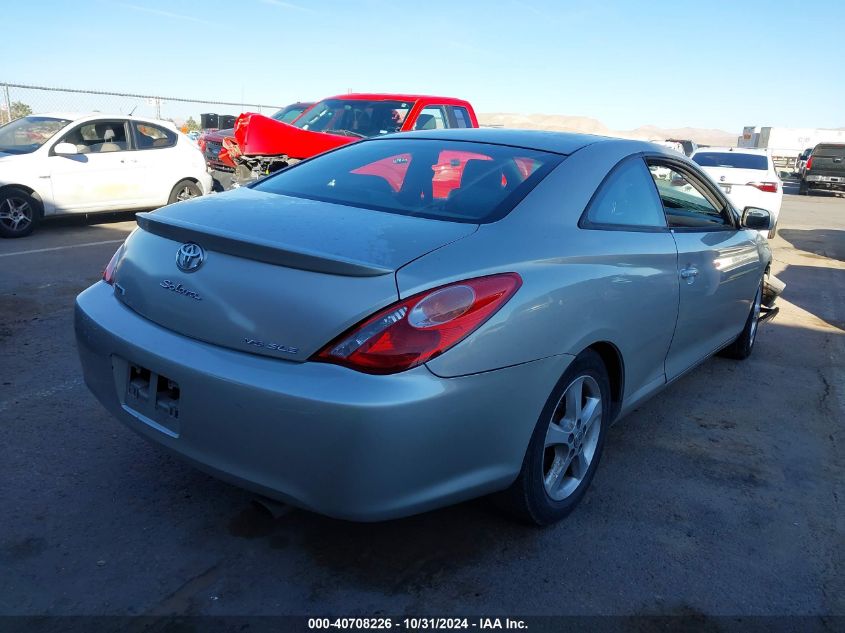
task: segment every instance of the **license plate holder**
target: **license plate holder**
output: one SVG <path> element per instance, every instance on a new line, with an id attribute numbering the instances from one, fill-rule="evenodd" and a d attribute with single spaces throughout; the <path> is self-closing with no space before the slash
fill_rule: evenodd
<path id="1" fill-rule="evenodd" d="M 180 430 L 180 414 L 181 390 L 177 382 L 163 375 L 135 363 L 127 362 L 123 405 L 126 410 L 149 425 L 173 437 L 178 437 Z"/>
<path id="2" fill-rule="evenodd" d="M 731 191 L 732 187 L 731 185 L 719 184 L 719 187 L 725 192 L 723 193 L 729 194 Z"/>

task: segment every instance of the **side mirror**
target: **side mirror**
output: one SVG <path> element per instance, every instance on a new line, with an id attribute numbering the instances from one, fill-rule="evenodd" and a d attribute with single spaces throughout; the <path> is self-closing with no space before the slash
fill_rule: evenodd
<path id="1" fill-rule="evenodd" d="M 772 227 L 772 220 L 770 212 L 764 209 L 749 206 L 744 209 L 741 218 L 741 226 L 745 228 L 761 231 L 769 231 Z"/>
<path id="2" fill-rule="evenodd" d="M 71 155 L 77 155 L 78 153 L 77 147 L 73 143 L 62 142 L 54 145 L 54 153 L 58 155 L 70 156 Z"/>

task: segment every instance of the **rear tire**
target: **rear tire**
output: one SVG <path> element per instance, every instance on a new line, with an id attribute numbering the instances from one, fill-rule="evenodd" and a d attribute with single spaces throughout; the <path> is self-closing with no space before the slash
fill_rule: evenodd
<path id="1" fill-rule="evenodd" d="M 737 360 L 744 360 L 751 355 L 756 338 L 759 322 L 761 307 L 763 287 L 763 282 L 761 282 L 754 299 L 750 312 L 743 330 L 735 341 L 720 352 L 720 355 Z"/>
<path id="2" fill-rule="evenodd" d="M 191 180 L 186 179 L 179 182 L 173 189 L 168 200 L 168 204 L 172 204 L 176 202 L 192 199 L 201 196 L 203 193 L 198 184 Z"/>
<path id="3" fill-rule="evenodd" d="M 610 384 L 606 368 L 600 356 L 592 350 L 587 350 L 576 358 L 558 382 L 546 403 L 536 425 L 526 452 L 520 473 L 515 482 L 498 497 L 504 507 L 523 521 L 540 525 L 547 525 L 564 519 L 580 502 L 590 484 L 601 457 L 607 429 L 611 420 Z"/>
<path id="4" fill-rule="evenodd" d="M 808 195 L 808 188 L 807 183 L 803 178 L 800 182 L 799 187 L 799 192 L 798 190 L 799 195 Z"/>
<path id="5" fill-rule="evenodd" d="M 43 214 L 43 209 L 41 203 L 25 190 L 15 187 L 9 187 L 0 192 L 0 237 L 7 238 L 15 238 L 24 237 L 31 234 L 40 221 Z"/>

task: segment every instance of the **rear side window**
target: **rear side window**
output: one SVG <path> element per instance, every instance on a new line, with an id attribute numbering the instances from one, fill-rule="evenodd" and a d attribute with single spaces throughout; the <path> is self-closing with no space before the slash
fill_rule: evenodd
<path id="1" fill-rule="evenodd" d="M 175 145 L 177 140 L 177 133 L 162 127 L 148 123 L 142 122 L 134 122 L 132 123 L 136 136 L 138 149 L 142 150 L 147 149 L 153 149 L 171 147 Z"/>
<path id="2" fill-rule="evenodd" d="M 589 224 L 634 227 L 665 227 L 666 223 L 662 204 L 648 169 L 642 159 L 637 158 L 627 160 L 617 167 L 602 184 L 590 204 L 586 218 Z"/>
<path id="3" fill-rule="evenodd" d="M 729 152 L 698 152 L 691 159 L 702 167 L 717 167 L 760 170 L 764 171 L 768 170 L 768 156 L 760 154 L 752 154 Z"/>
<path id="4" fill-rule="evenodd" d="M 404 139 L 400 137 L 356 143 L 293 166 L 255 184 L 254 189 L 279 194 L 371 209 L 378 211 L 466 223 L 488 223 L 502 218 L 547 174 L 563 159 L 561 155 L 515 147 L 478 143 L 429 139 Z"/>
<path id="5" fill-rule="evenodd" d="M 845 145 L 818 145 L 812 152 L 813 156 L 838 158 L 845 158 Z"/>
<path id="6" fill-rule="evenodd" d="M 450 106 L 455 120 L 456 127 L 461 128 L 468 128 L 472 127 L 470 116 L 466 108 L 461 106 Z"/>

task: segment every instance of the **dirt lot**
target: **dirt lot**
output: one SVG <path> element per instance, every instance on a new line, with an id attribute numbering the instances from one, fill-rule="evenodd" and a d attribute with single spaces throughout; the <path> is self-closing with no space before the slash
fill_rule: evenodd
<path id="1" fill-rule="evenodd" d="M 371 525 L 344 523 L 293 510 L 275 517 L 253 504 L 251 494 L 218 481 L 179 462 L 122 427 L 101 409 L 82 383 L 73 338 L 71 305 L 76 294 L 96 279 L 118 243 L 134 226 L 127 215 L 96 226 L 76 221 L 51 224 L 29 239 L 0 242 L 0 593 L 1 614 L 312 614 L 317 615 L 488 614 L 844 614 L 845 447 L 845 198 L 786 196 L 775 251 L 777 273 L 788 284 L 778 319 L 762 328 L 755 353 L 746 363 L 713 358 L 612 429 L 601 468 L 582 506 L 563 524 L 540 530 L 514 524 L 482 500 L 395 522 Z"/>

